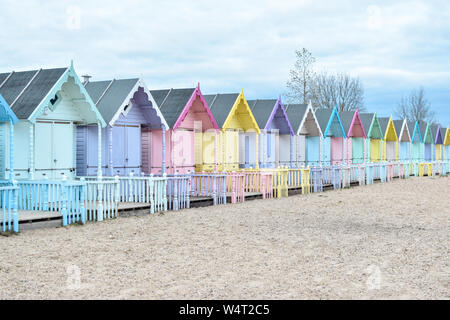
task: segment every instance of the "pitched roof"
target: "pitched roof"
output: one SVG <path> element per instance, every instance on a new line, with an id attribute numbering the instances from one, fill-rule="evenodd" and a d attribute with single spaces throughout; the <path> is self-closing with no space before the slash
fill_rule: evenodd
<path id="1" fill-rule="evenodd" d="M 19 119 L 27 119 L 34 111 L 44 99 L 68 68 L 56 68 L 54 69 L 44 69 L 28 71 L 3 73 L 0 74 L 0 94 L 2 94 L 5 100 Z"/>
<path id="2" fill-rule="evenodd" d="M 286 113 L 291 124 L 295 131 L 298 131 L 300 125 L 308 106 L 307 104 L 287 104 L 289 105 L 285 106 Z"/>
<path id="3" fill-rule="evenodd" d="M 197 88 L 186 88 L 184 89 L 174 89 L 152 90 L 150 92 L 157 103 L 166 121 L 170 128 L 173 128 L 176 122 L 196 89 Z"/>
<path id="4" fill-rule="evenodd" d="M 385 135 L 389 121 L 390 118 L 388 117 L 379 117 L 378 120 L 380 124 L 380 125 L 383 135 Z"/>
<path id="5" fill-rule="evenodd" d="M 393 120 L 394 127 L 396 131 L 399 136 L 401 135 L 401 132 L 403 125 L 404 120 Z"/>
<path id="6" fill-rule="evenodd" d="M 219 127 L 222 128 L 228 116 L 232 109 L 234 104 L 239 96 L 239 93 L 233 93 L 231 94 L 222 94 L 208 95 L 204 95 L 204 98 L 208 105 Z"/>
<path id="7" fill-rule="evenodd" d="M 418 124 L 420 132 L 421 135 L 423 140 L 425 139 L 425 132 L 427 127 L 427 123 L 423 121 L 419 121 Z"/>
<path id="8" fill-rule="evenodd" d="M 322 132 L 324 134 L 328 124 L 331 116 L 333 112 L 333 109 L 317 109 L 315 113 L 318 122 Z"/>
<path id="9" fill-rule="evenodd" d="M 440 131 L 440 132 L 443 142 L 445 141 L 446 133 L 447 128 L 442 128 L 441 126 Z"/>
<path id="10" fill-rule="evenodd" d="M 375 113 L 359 113 L 359 114 L 361 121 L 362 124 L 367 135 L 369 134 L 369 130 L 374 118 Z"/>
<path id="11" fill-rule="evenodd" d="M 88 82 L 85 87 L 105 121 L 109 123 L 132 91 L 139 79 L 133 78 L 135 79 L 126 79 L 103 81 Z"/>
<path id="12" fill-rule="evenodd" d="M 274 99 L 266 99 L 264 100 L 247 100 L 247 101 L 257 123 L 260 128 L 265 128 L 275 106 L 278 100 Z"/>
<path id="13" fill-rule="evenodd" d="M 339 114 L 343 127 L 347 135 L 348 135 L 353 119 L 355 115 L 355 111 L 340 111 Z"/>

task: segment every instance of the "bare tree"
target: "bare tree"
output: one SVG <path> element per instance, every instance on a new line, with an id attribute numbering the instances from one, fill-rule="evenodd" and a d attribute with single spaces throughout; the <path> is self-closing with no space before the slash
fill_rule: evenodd
<path id="1" fill-rule="evenodd" d="M 425 91 L 423 87 L 421 87 L 418 89 L 412 90 L 408 96 L 403 96 L 400 101 L 399 101 L 395 110 L 395 115 L 403 119 L 405 118 L 409 121 L 418 121 L 434 122 L 435 113 L 432 111 L 430 102 L 428 100 L 425 95 Z"/>
<path id="2" fill-rule="evenodd" d="M 353 111 L 357 109 L 360 111 L 365 111 L 364 102 L 364 90 L 361 82 L 359 78 L 354 78 L 344 73 L 339 73 L 330 75 L 326 73 L 320 73 L 314 77 L 311 87 L 311 98 L 314 108 L 332 108 L 337 107 L 338 111 Z"/>
<path id="3" fill-rule="evenodd" d="M 286 95 L 290 103 L 298 102 L 306 104 L 310 98 L 310 86 L 313 80 L 314 76 L 314 72 L 312 68 L 315 61 L 315 59 L 309 51 L 305 47 L 301 50 L 296 50 L 296 61 L 293 69 L 290 70 L 290 78 L 287 83 L 288 93 L 287 91 Z"/>

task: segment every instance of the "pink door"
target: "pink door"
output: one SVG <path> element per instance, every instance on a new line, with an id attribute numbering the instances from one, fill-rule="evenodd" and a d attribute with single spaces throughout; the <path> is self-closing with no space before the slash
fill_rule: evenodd
<path id="1" fill-rule="evenodd" d="M 343 149 L 343 138 L 331 138 L 331 160 L 332 164 L 338 164 L 342 163 Z"/>

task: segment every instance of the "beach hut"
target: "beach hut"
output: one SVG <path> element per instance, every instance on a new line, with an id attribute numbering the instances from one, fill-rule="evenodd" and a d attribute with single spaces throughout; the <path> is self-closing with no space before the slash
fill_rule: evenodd
<path id="1" fill-rule="evenodd" d="M 376 113 L 361 113 L 359 114 L 364 130 L 365 128 L 366 135 L 365 148 L 366 146 L 365 155 L 365 162 L 379 162 L 381 158 L 381 142 L 383 138 L 383 134 Z"/>
<path id="2" fill-rule="evenodd" d="M 383 133 L 382 148 L 382 159 L 385 161 L 396 161 L 397 146 L 398 138 L 393 122 L 392 117 L 380 117 L 378 119 Z"/>
<path id="3" fill-rule="evenodd" d="M 15 179 L 41 179 L 45 177 L 50 179 L 75 178 L 76 168 L 76 127 L 80 125 L 96 124 L 99 132 L 106 124 L 91 98 L 75 72 L 72 63 L 70 67 L 53 69 L 42 69 L 29 71 L 0 73 L 0 92 L 20 121 L 15 126 L 14 142 L 15 174 Z M 101 143 L 97 143 L 97 151 L 101 153 Z M 101 166 L 100 160 L 97 166 Z"/>
<path id="4" fill-rule="evenodd" d="M 443 159 L 447 161 L 450 159 L 450 132 L 449 128 L 447 128 L 445 129 L 444 142 L 444 152 Z"/>
<path id="5" fill-rule="evenodd" d="M 441 132 L 441 128 L 439 124 L 434 124 L 430 126 L 430 127 L 435 147 L 432 151 L 433 154 L 432 157 L 433 160 L 439 161 L 443 159 L 442 154 L 443 156 L 443 143 L 444 137 Z"/>
<path id="6" fill-rule="evenodd" d="M 422 161 L 422 157 L 423 153 L 422 151 L 423 147 L 423 141 L 422 134 L 421 134 L 418 121 L 412 122 L 414 121 L 407 121 L 407 123 L 408 129 L 411 134 L 411 143 L 410 160 L 415 162 Z"/>
<path id="7" fill-rule="evenodd" d="M 323 134 L 321 151 L 321 163 L 326 166 L 343 163 L 343 158 L 345 151 L 344 139 L 347 137 L 338 113 L 337 108 L 332 109 L 319 109 L 315 111 L 316 117 Z"/>
<path id="8" fill-rule="evenodd" d="M 166 162 L 168 166 L 168 174 L 182 174 L 191 173 L 196 171 L 212 171 L 216 169 L 216 151 L 217 146 L 216 135 L 219 128 L 198 85 L 196 88 L 152 90 L 150 91 L 168 125 L 169 129 L 167 133 L 166 156 Z M 157 145 L 159 140 L 151 142 L 151 148 L 161 149 L 161 144 Z"/>
<path id="9" fill-rule="evenodd" d="M 354 111 L 343 111 L 339 112 L 339 116 L 342 122 L 347 137 L 344 142 L 346 152 L 344 156 L 346 163 L 355 163 L 353 164 L 363 163 L 365 158 L 365 144 L 366 134 L 359 115 L 359 111 L 358 110 Z"/>
<path id="10" fill-rule="evenodd" d="M 0 95 L 0 180 L 5 180 L 9 179 L 10 181 L 14 180 L 14 126 L 19 120 L 9 106 L 1 94 Z"/>
<path id="11" fill-rule="evenodd" d="M 411 136 L 408 127 L 406 119 L 402 119 L 404 120 L 394 120 L 393 122 L 395 129 L 395 130 L 398 134 L 397 155 L 397 159 L 403 161 L 409 161 L 410 159 Z"/>
<path id="12" fill-rule="evenodd" d="M 292 167 L 296 167 L 298 168 L 305 165 L 316 166 L 320 164 L 320 153 L 322 132 L 311 103 L 307 104 L 288 104 L 286 107 L 286 113 L 296 134 L 293 138 L 292 151 Z"/>
<path id="13" fill-rule="evenodd" d="M 225 170 L 229 171 L 236 170 L 240 168 L 259 168 L 259 163 L 255 159 L 259 159 L 258 150 L 260 129 L 246 100 L 243 91 L 239 93 L 225 94 L 205 95 L 204 97 L 221 131 L 218 154 L 219 169 L 220 171 Z"/>
<path id="14" fill-rule="evenodd" d="M 430 126 L 427 122 L 421 121 L 418 122 L 421 135 L 423 139 L 423 144 L 422 149 L 421 160 L 424 161 L 428 161 L 426 162 L 432 161 L 433 155 L 432 149 L 434 142 Z"/>
<path id="15" fill-rule="evenodd" d="M 280 166 L 290 166 L 291 162 L 291 145 L 294 134 L 293 129 L 286 113 L 280 97 L 279 99 L 255 100 L 248 100 L 248 103 L 261 132 L 259 136 L 259 166 L 262 168 L 276 168 Z"/>
<path id="16" fill-rule="evenodd" d="M 85 81 L 84 86 L 107 124 L 107 127 L 102 129 L 101 135 L 102 153 L 102 175 L 109 176 L 127 176 L 131 173 L 138 175 L 142 172 L 148 173 L 151 171 L 152 157 L 160 160 L 165 152 L 163 143 L 150 149 L 151 143 L 149 137 L 156 141 L 161 141 L 164 136 L 164 131 L 168 129 L 167 125 L 142 79 L 135 78 L 131 79 L 115 79 L 103 81 Z M 88 176 L 97 175 L 98 152 L 96 147 L 98 143 L 98 131 L 95 126 L 77 126 L 77 175 L 82 176 Z M 141 143 L 141 139 L 146 143 Z"/>

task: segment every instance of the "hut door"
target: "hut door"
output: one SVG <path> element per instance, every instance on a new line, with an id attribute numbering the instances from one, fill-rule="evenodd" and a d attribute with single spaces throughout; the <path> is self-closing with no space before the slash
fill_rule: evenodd
<path id="1" fill-rule="evenodd" d="M 379 162 L 380 160 L 380 140 L 378 139 L 371 139 L 370 142 L 370 151 L 371 159 L 369 159 L 373 162 Z"/>
<path id="2" fill-rule="evenodd" d="M 386 160 L 389 161 L 394 161 L 395 159 L 395 142 L 393 141 L 386 141 Z"/>
<path id="3" fill-rule="evenodd" d="M 36 179 L 40 179 L 47 177 L 50 179 L 61 179 L 63 174 L 69 177 L 72 177 L 73 165 L 73 145 L 74 141 L 73 132 L 73 126 L 71 123 L 59 122 L 44 122 L 38 121 L 35 125 L 35 175 Z"/>
<path id="4" fill-rule="evenodd" d="M 210 171 L 214 170 L 215 166 L 215 152 L 216 152 L 215 148 L 216 144 L 215 142 L 216 136 L 216 132 L 214 131 L 207 131 L 203 134 L 202 149 L 202 160 L 203 158 L 202 170 Z"/>
<path id="5" fill-rule="evenodd" d="M 114 126 L 113 129 L 113 156 L 112 156 L 114 171 L 113 169 L 114 175 L 124 176 L 126 174 L 125 169 L 125 150 L 126 146 L 125 139 L 125 127 L 121 126 Z"/>
<path id="6" fill-rule="evenodd" d="M 343 155 L 343 138 L 331 138 L 331 158 L 332 164 L 338 164 L 342 163 Z"/>
<path id="7" fill-rule="evenodd" d="M 319 159 L 319 146 L 320 138 L 318 137 L 313 136 L 310 136 L 306 137 L 306 159 L 307 165 L 318 165 Z"/>
<path id="8" fill-rule="evenodd" d="M 125 133 L 126 137 L 125 139 L 126 143 L 125 154 L 125 172 L 128 176 L 132 171 L 136 175 L 140 174 L 141 168 L 141 153 L 140 134 L 140 130 L 141 132 L 140 126 L 129 126 L 125 127 Z"/>
<path id="9" fill-rule="evenodd" d="M 432 157 L 431 152 L 431 144 L 427 144 L 429 143 L 425 144 L 425 161 L 431 161 Z"/>
<path id="10" fill-rule="evenodd" d="M 400 142 L 400 159 L 404 161 L 407 160 L 409 160 L 408 149 L 408 142 Z"/>
<path id="11" fill-rule="evenodd" d="M 330 153 L 331 147 L 331 138 L 329 137 L 323 139 L 323 148 L 320 150 L 322 150 L 323 158 L 322 156 L 324 166 L 328 166 L 331 165 Z"/>
<path id="12" fill-rule="evenodd" d="M 305 164 L 306 160 L 306 138 L 304 135 L 301 135 L 297 136 L 296 152 L 297 154 L 297 167 L 299 167 Z"/>
<path id="13" fill-rule="evenodd" d="M 202 122 L 200 121 L 194 121 L 194 162 L 196 167 L 200 169 L 204 161 L 203 160 L 203 141 L 202 126 Z"/>
<path id="14" fill-rule="evenodd" d="M 74 161 L 73 157 L 74 151 L 74 128 L 72 123 L 55 122 L 53 125 L 53 131 L 52 135 L 53 139 L 53 150 L 54 160 L 53 158 L 54 166 L 54 178 L 58 179 L 65 175 L 72 178 L 73 173 Z"/>
<path id="15" fill-rule="evenodd" d="M 351 159 L 348 159 L 353 163 L 362 163 L 364 159 L 364 143 L 363 138 L 351 138 L 351 145 L 349 146 L 349 150 L 351 146 L 351 153 L 347 152 L 350 156 L 351 154 Z"/>

